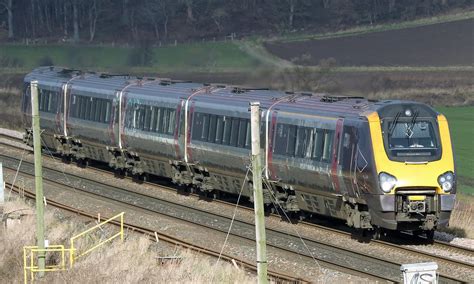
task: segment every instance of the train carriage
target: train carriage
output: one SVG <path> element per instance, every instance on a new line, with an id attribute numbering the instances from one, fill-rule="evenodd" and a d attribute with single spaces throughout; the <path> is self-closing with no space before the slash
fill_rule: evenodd
<path id="1" fill-rule="evenodd" d="M 289 212 L 298 212 L 304 215 L 317 214 L 330 216 L 346 220 L 347 224 L 356 228 L 425 231 L 431 237 L 435 228 L 447 225 L 454 205 L 456 187 L 454 161 L 448 125 L 445 117 L 424 104 L 406 101 L 371 101 L 358 97 L 330 96 L 326 94 L 296 93 L 184 82 L 155 78 L 137 78 L 90 73 L 53 67 L 41 67 L 25 76 L 25 89 L 22 107 L 27 128 L 26 140 L 30 139 L 29 119 L 31 109 L 29 105 L 29 82 L 37 79 L 39 87 L 41 122 L 45 146 L 54 150 L 59 154 L 79 160 L 97 160 L 106 162 L 118 172 L 144 177 L 151 174 L 170 178 L 176 183 L 211 193 L 221 191 L 237 194 L 243 189 L 243 195 L 252 199 L 251 183 L 244 181 L 250 161 L 250 126 L 249 101 L 261 102 L 261 145 L 264 155 L 264 201 L 269 206 L 274 204 Z"/>

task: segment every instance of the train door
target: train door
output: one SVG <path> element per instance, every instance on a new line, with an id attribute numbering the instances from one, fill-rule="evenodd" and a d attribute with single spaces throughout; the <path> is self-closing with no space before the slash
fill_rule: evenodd
<path id="1" fill-rule="evenodd" d="M 345 124 L 343 130 L 340 152 L 339 163 L 341 170 L 341 175 L 342 179 L 341 182 L 343 183 L 347 193 L 351 196 L 356 196 L 356 191 L 354 182 L 355 180 L 356 162 L 358 138 L 357 129 L 355 126 Z"/>
<path id="2" fill-rule="evenodd" d="M 60 133 L 66 137 L 68 136 L 67 122 L 69 111 L 69 100 L 72 86 L 71 85 L 66 83 L 62 85 L 60 97 L 60 104 L 61 104 L 59 113 Z"/>
<path id="3" fill-rule="evenodd" d="M 344 119 L 340 118 L 337 120 L 334 138 L 333 148 L 331 158 L 332 156 L 331 165 L 331 175 L 333 188 L 335 192 L 340 193 L 341 191 L 341 183 L 339 178 L 340 174 L 340 168 L 338 164 L 338 160 L 340 145 Z"/>

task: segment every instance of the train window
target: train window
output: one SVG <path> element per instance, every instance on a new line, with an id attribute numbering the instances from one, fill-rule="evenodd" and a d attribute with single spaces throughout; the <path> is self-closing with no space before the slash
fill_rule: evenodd
<path id="1" fill-rule="evenodd" d="M 207 141 L 207 139 L 209 131 L 209 115 L 207 114 L 203 114 L 203 118 L 202 131 L 200 139 L 202 141 Z"/>
<path id="2" fill-rule="evenodd" d="M 223 134 L 224 126 L 224 118 L 221 116 L 217 116 L 216 132 L 215 143 L 219 143 L 218 144 L 222 143 Z"/>
<path id="3" fill-rule="evenodd" d="M 156 128 L 156 114 L 157 108 L 152 106 L 150 106 L 151 115 L 150 120 L 149 131 L 150 131 L 154 132 Z"/>
<path id="4" fill-rule="evenodd" d="M 326 130 L 324 136 L 324 148 L 323 153 L 322 160 L 327 162 L 330 161 L 330 156 L 332 148 L 333 141 L 334 135 L 334 131 L 332 130 Z"/>
<path id="5" fill-rule="evenodd" d="M 156 128 L 156 132 L 159 133 L 163 133 L 163 120 L 164 110 L 161 108 L 157 108 Z"/>
<path id="6" fill-rule="evenodd" d="M 287 145 L 288 141 L 288 129 L 286 124 L 278 124 L 276 128 L 275 134 L 275 138 L 273 144 L 274 145 L 273 150 L 274 153 L 284 155 L 286 154 Z"/>
<path id="7" fill-rule="evenodd" d="M 93 100 L 92 106 L 91 104 L 90 117 L 89 115 L 91 121 L 96 121 L 95 117 L 97 106 L 97 102 L 98 104 L 99 99 L 95 98 Z"/>
<path id="8" fill-rule="evenodd" d="M 200 113 L 194 113 L 194 119 L 192 131 L 192 139 L 195 140 L 200 140 L 202 136 L 203 123 L 203 119 L 204 115 Z"/>
<path id="9" fill-rule="evenodd" d="M 168 127 L 167 134 L 173 134 L 176 124 L 175 126 L 176 113 L 174 109 L 169 109 L 169 123 Z"/>
<path id="10" fill-rule="evenodd" d="M 317 129 L 315 133 L 315 137 L 314 139 L 315 143 L 313 151 L 313 156 L 312 154 L 313 159 L 318 160 L 318 161 L 321 160 L 322 152 L 323 154 L 324 138 L 324 130 L 322 129 Z"/>
<path id="11" fill-rule="evenodd" d="M 242 147 L 241 148 L 245 147 L 246 136 L 247 132 L 247 119 L 240 119 L 239 123 L 238 136 L 238 147 Z"/>
<path id="12" fill-rule="evenodd" d="M 144 116 L 144 129 L 142 130 L 149 131 L 150 131 L 151 117 L 151 106 L 145 106 L 144 109 L 145 113 Z"/>
<path id="13" fill-rule="evenodd" d="M 311 151 L 313 138 L 313 134 L 314 130 L 312 128 L 304 127 L 298 127 L 297 132 L 297 137 L 295 155 L 297 157 L 303 158 L 307 157 L 311 157 Z M 309 156 L 308 154 L 309 151 Z"/>
<path id="14" fill-rule="evenodd" d="M 288 128 L 289 133 L 288 136 L 288 140 L 286 152 L 286 155 L 290 156 L 294 156 L 295 154 L 295 149 L 297 137 L 296 133 L 297 131 L 297 127 L 293 125 L 289 125 Z"/>
<path id="15" fill-rule="evenodd" d="M 227 145 L 231 144 L 230 143 L 231 129 L 232 122 L 232 119 L 228 117 L 226 118 L 224 115 L 224 126 L 223 133 L 222 144 Z"/>
<path id="16" fill-rule="evenodd" d="M 110 100 L 106 100 L 106 106 L 105 117 L 104 122 L 107 123 L 110 121 L 111 106 L 111 102 Z"/>
<path id="17" fill-rule="evenodd" d="M 239 127 L 239 119 L 237 118 L 232 118 L 231 134 L 230 141 L 230 146 L 237 146 L 238 141 Z"/>
<path id="18" fill-rule="evenodd" d="M 100 122 L 100 111 L 102 107 L 102 101 L 101 99 L 97 99 L 96 104 L 95 102 L 94 118 L 93 120 L 97 122 Z"/>
<path id="19" fill-rule="evenodd" d="M 247 124 L 246 129 L 246 137 L 244 147 L 248 149 L 252 148 L 251 147 L 251 130 L 250 121 L 248 118 L 246 121 Z"/>
<path id="20" fill-rule="evenodd" d="M 167 133 L 170 121 L 169 109 L 165 108 L 163 110 L 163 132 L 160 133 Z"/>
<path id="21" fill-rule="evenodd" d="M 296 131 L 297 127 L 295 125 L 283 124 L 277 124 L 274 142 L 273 152 L 277 154 L 290 156 L 294 156 L 295 152 L 296 140 Z"/>
<path id="22" fill-rule="evenodd" d="M 217 116 L 215 115 L 210 115 L 209 124 L 209 131 L 207 139 L 208 142 L 214 143 L 216 136 L 216 132 Z"/>
<path id="23" fill-rule="evenodd" d="M 93 99 L 92 97 L 88 97 L 86 101 L 86 108 L 84 116 L 86 120 L 91 120 L 91 114 L 90 116 L 92 105 Z"/>

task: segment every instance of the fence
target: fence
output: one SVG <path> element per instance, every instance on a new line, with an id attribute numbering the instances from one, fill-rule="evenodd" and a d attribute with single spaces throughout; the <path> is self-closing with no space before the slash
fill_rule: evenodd
<path id="1" fill-rule="evenodd" d="M 24 279 L 24 283 L 27 284 L 28 282 L 28 270 L 30 273 L 30 278 L 32 282 L 34 279 L 34 274 L 38 272 L 46 272 L 59 271 L 66 270 L 66 258 L 65 256 L 66 252 L 71 252 L 71 249 L 65 249 L 63 245 L 52 245 L 47 248 L 41 249 L 36 246 L 25 246 L 23 249 Z M 59 251 L 60 255 L 59 263 L 55 265 L 46 265 L 44 269 L 40 269 L 35 261 L 40 253 L 46 258 L 48 255 L 48 253 L 53 253 Z M 29 265 L 27 264 L 29 259 Z"/>
<path id="2" fill-rule="evenodd" d="M 102 222 L 75 236 L 70 239 L 70 248 L 66 248 L 62 245 L 53 245 L 46 247 L 48 248 L 41 249 L 37 246 L 25 246 L 23 249 L 24 277 L 24 283 L 28 284 L 28 274 L 30 274 L 30 280 L 33 281 L 36 273 L 41 272 L 45 272 L 62 271 L 67 269 L 66 260 L 66 254 L 69 253 L 69 266 L 72 267 L 75 261 L 79 258 L 91 252 L 105 244 L 119 237 L 123 242 L 124 234 L 124 212 L 121 213 Z M 91 247 L 86 249 L 83 253 L 77 253 L 77 249 L 75 248 L 75 244 L 79 239 L 89 235 L 97 230 L 102 229 L 101 227 L 115 221 L 120 221 L 120 228 L 119 232 Z M 47 257 L 57 252 L 60 256 L 57 264 L 46 265 L 45 268 L 40 269 L 38 265 L 35 261 L 40 254 L 46 258 Z"/>
<path id="3" fill-rule="evenodd" d="M 71 268 L 75 260 L 89 253 L 98 248 L 106 243 L 111 241 L 116 238 L 120 236 L 120 238 L 123 242 L 123 220 L 124 212 L 110 218 L 83 232 L 75 236 L 70 239 L 71 250 L 70 259 Z M 104 225 L 118 219 L 120 220 L 120 231 L 107 239 L 100 242 L 96 245 L 77 255 L 76 254 L 76 250 L 74 245 L 76 240 L 82 237 L 86 236 L 90 233 L 99 229 Z"/>

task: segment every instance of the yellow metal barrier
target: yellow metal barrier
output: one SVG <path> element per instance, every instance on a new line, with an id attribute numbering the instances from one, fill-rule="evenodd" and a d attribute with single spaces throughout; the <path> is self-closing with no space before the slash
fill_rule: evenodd
<path id="1" fill-rule="evenodd" d="M 38 246 L 26 246 L 23 248 L 24 280 L 24 284 L 28 283 L 28 269 L 30 272 L 30 280 L 33 281 L 34 279 L 34 274 L 38 272 L 46 272 L 59 271 L 66 270 L 66 258 L 65 256 L 66 252 L 71 252 L 71 249 L 65 249 L 63 245 L 53 245 L 43 249 L 39 249 Z M 38 265 L 35 263 L 35 259 L 37 259 L 37 254 L 42 253 L 46 257 L 48 253 L 53 253 L 58 251 L 61 255 L 59 264 L 55 265 L 46 265 L 44 269 L 39 269 Z M 29 266 L 28 263 L 28 257 L 29 259 Z"/>
<path id="2" fill-rule="evenodd" d="M 87 230 L 71 238 L 70 241 L 71 246 L 70 249 L 71 250 L 70 257 L 70 265 L 72 268 L 73 262 L 74 264 L 75 259 L 79 258 L 91 252 L 106 243 L 120 236 L 120 237 L 123 242 L 123 224 L 124 212 L 119 214 L 106 220 Z M 76 255 L 76 251 L 74 243 L 77 239 L 91 232 L 101 228 L 104 225 L 118 219 L 120 220 L 120 231 L 107 239 L 88 249 L 84 252 L 80 254 Z"/>
<path id="3" fill-rule="evenodd" d="M 106 243 L 109 242 L 118 237 L 123 241 L 124 237 L 124 212 L 119 214 L 102 222 L 91 228 L 71 238 L 70 241 L 71 246 L 68 250 L 62 245 L 51 245 L 44 249 L 40 249 L 36 246 L 24 246 L 23 251 L 24 277 L 24 283 L 28 284 L 28 270 L 30 273 L 30 280 L 34 281 L 34 274 L 38 272 L 44 272 L 61 271 L 66 270 L 66 253 L 69 253 L 70 263 L 71 268 L 76 259 L 89 253 Z M 88 249 L 84 252 L 75 256 L 76 250 L 74 247 L 74 242 L 79 238 L 95 230 L 99 229 L 104 225 L 115 220 L 120 220 L 120 231 L 107 239 Z M 39 269 L 38 265 L 34 262 L 40 252 L 46 257 L 48 253 L 56 253 L 54 252 L 60 253 L 61 257 L 60 258 L 59 264 L 53 265 L 46 265 L 44 269 Z"/>

